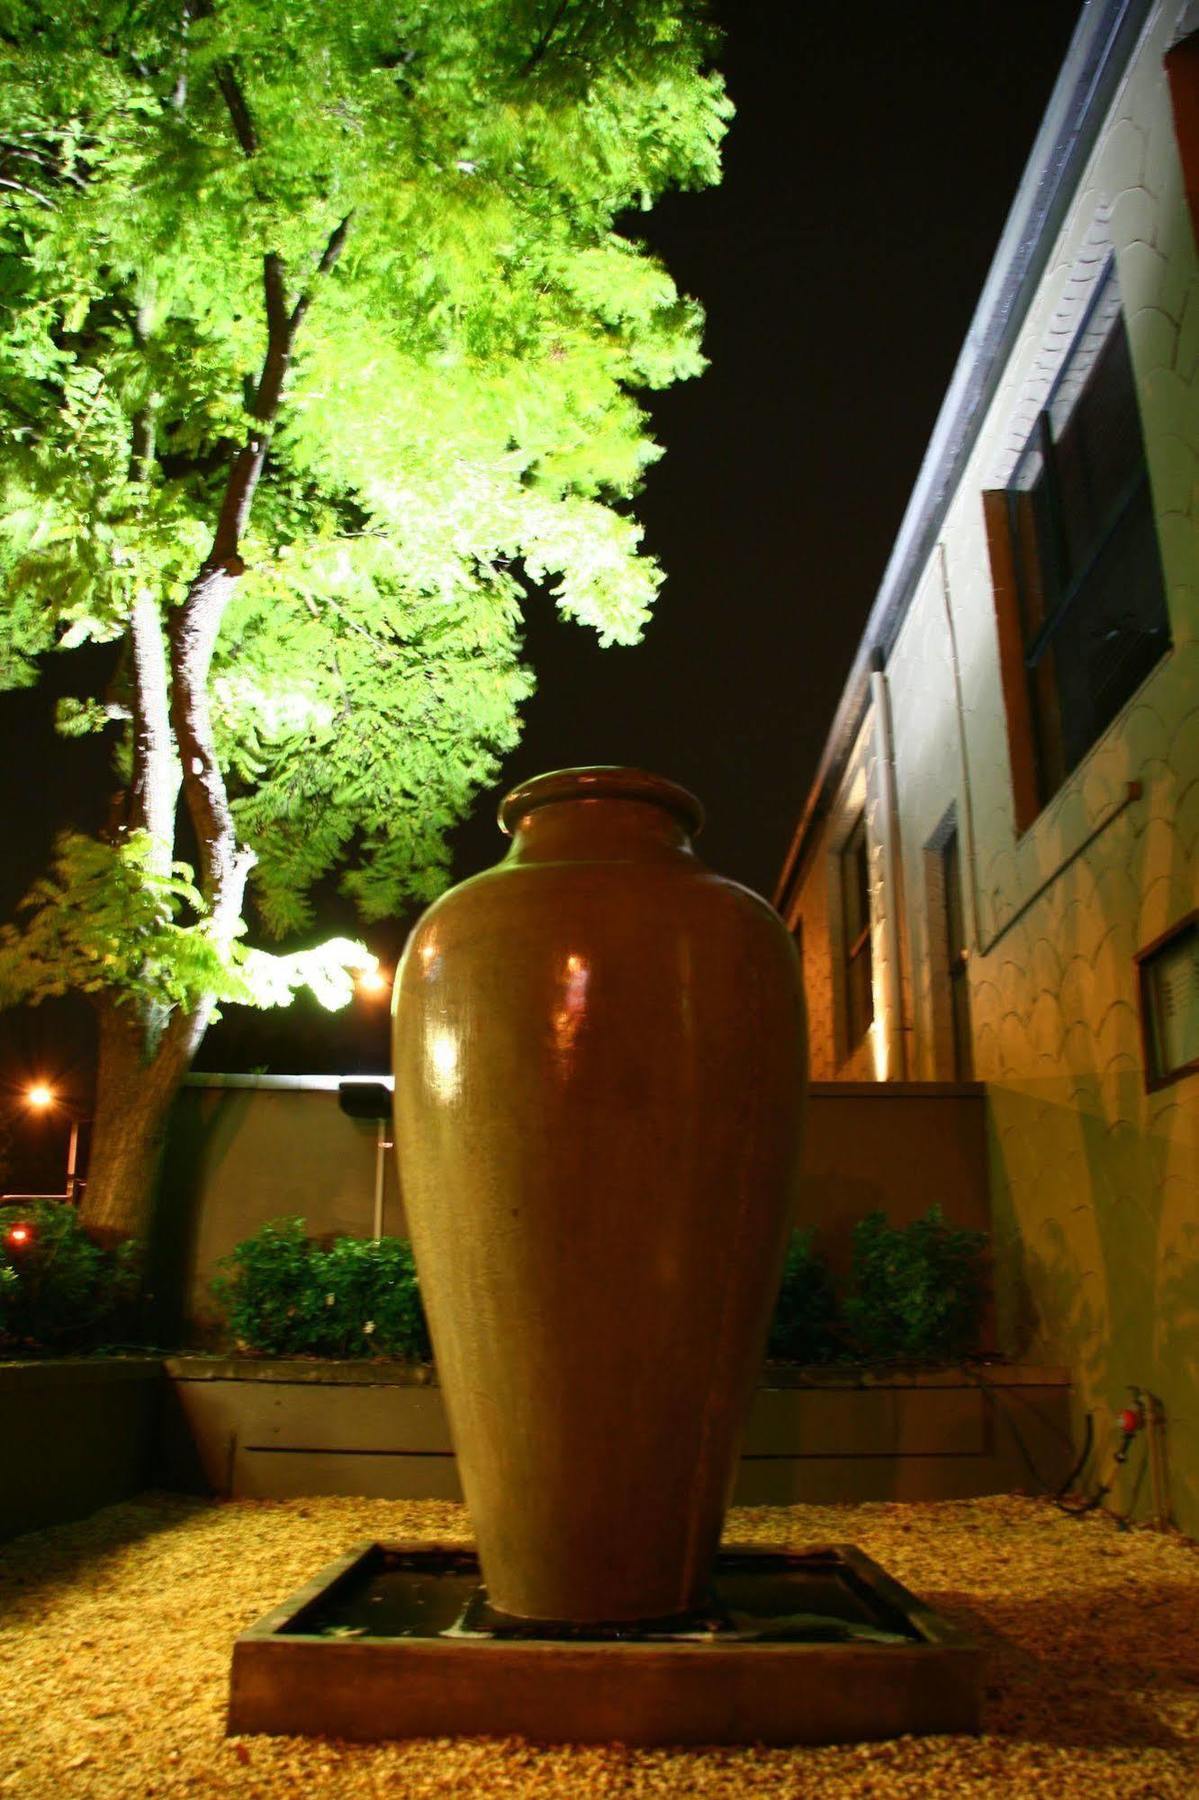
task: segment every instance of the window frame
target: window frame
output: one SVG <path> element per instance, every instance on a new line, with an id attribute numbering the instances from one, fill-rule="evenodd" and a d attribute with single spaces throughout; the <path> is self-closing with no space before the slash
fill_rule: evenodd
<path id="1" fill-rule="evenodd" d="M 1159 1033 L 1155 1028 L 1156 1010 L 1154 1006 L 1152 967 L 1156 959 L 1178 940 L 1199 934 L 1199 907 L 1180 918 L 1167 930 L 1134 954 L 1136 971 L 1145 1086 L 1146 1092 L 1155 1092 L 1199 1072 L 1199 1056 L 1163 1071 L 1160 1066 L 1158 1053 Z"/>
<path id="2" fill-rule="evenodd" d="M 1097 279 L 1060 364 L 1003 486 L 983 491 L 982 502 L 990 560 L 1017 835 L 1022 835 L 1038 818 L 1112 726 L 1137 689 L 1172 649 L 1173 642 L 1139 397 L 1113 257 L 1109 257 Z M 1053 749 L 1044 742 L 1050 708 L 1062 705 L 1063 685 L 1049 661 L 1044 675 L 1037 674 L 1058 646 L 1059 637 L 1123 526 L 1135 522 L 1143 506 L 1153 533 L 1164 636 L 1162 647 L 1128 694 L 1071 760 L 1061 724 Z M 1124 336 L 1140 439 L 1139 463 L 1073 560 L 1068 549 L 1058 450 L 1074 413 L 1118 332 Z M 1022 497 L 1037 492 L 1042 482 L 1054 557 L 1062 574 L 1050 605 L 1036 618 L 1038 596 L 1029 586 L 1030 559 L 1035 557 L 1042 572 L 1048 564 L 1039 544 L 1023 545 Z M 1080 380 L 1078 364 L 1102 308 L 1115 306 Z M 1065 383 L 1078 382 L 1055 439 L 1052 415 Z M 1033 456 L 1040 456 L 1041 473 L 1032 487 L 1021 486 L 1021 473 Z M 1051 690 L 1035 697 L 1047 679 Z"/>

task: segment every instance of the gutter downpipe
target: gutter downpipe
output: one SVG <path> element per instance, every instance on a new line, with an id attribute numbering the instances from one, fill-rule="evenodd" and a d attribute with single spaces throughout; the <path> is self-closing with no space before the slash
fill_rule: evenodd
<path id="1" fill-rule="evenodd" d="M 887 1080 L 908 1080 L 908 1023 L 905 1017 L 902 948 L 905 932 L 900 928 L 906 911 L 905 904 L 893 732 L 889 687 L 880 653 L 875 652 L 869 683 L 874 720 L 875 749 L 880 771 L 879 791 L 885 887 L 883 921 L 887 966 L 887 1001 L 892 1026 L 888 1034 Z"/>

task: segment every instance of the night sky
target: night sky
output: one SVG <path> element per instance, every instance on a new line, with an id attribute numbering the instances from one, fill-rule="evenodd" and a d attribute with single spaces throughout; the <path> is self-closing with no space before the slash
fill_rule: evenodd
<path id="1" fill-rule="evenodd" d="M 504 853 L 494 809 L 505 788 L 543 769 L 593 762 L 637 763 L 682 781 L 703 799 L 710 819 L 699 848 L 711 866 L 764 892 L 772 889 L 996 243 L 1080 9 L 1077 0 L 990 0 L 825 7 L 794 0 L 726 0 L 724 69 L 736 108 L 719 189 L 669 197 L 628 229 L 646 238 L 708 314 L 706 375 L 651 399 L 657 439 L 667 447 L 635 508 L 668 577 L 642 645 L 601 650 L 587 630 L 558 621 L 548 600 L 530 600 L 525 648 L 539 682 L 499 790 L 484 794 L 455 840 L 454 876 L 474 874 Z M 7 911 L 44 860 L 54 830 L 69 822 L 92 824 L 95 784 L 80 782 L 81 749 L 53 738 L 51 687 L 0 699 L 0 753 L 9 776 L 8 857 L 0 873 L 0 910 Z M 284 1015 L 233 1013 L 209 1032 L 198 1065 L 209 1069 L 344 1070 L 386 1067 L 386 1006 L 362 1004 L 334 1019 L 302 1001 Z M 87 1093 L 87 1033 L 63 1007 L 0 1018 L 0 1076 L 12 1083 L 44 1071 Z M 374 949 L 393 962 L 410 920 L 366 933 Z M 333 905 L 325 922 L 338 930 L 353 922 Z"/>

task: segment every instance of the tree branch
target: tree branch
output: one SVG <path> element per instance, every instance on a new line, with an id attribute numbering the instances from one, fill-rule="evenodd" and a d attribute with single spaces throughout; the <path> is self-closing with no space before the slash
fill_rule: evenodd
<path id="1" fill-rule="evenodd" d="M 240 541 L 266 460 L 271 431 L 278 414 L 296 335 L 310 302 L 315 281 L 333 267 L 345 242 L 350 222 L 347 216 L 330 235 L 312 282 L 288 312 L 284 263 L 275 251 L 265 254 L 263 266 L 263 287 L 268 333 L 267 348 L 251 410 L 260 428 L 252 431 L 232 462 L 210 552 L 169 627 L 172 685 L 171 714 L 187 804 L 200 848 L 201 888 L 216 918 L 237 898 L 229 929 L 240 912 L 247 877 L 255 859 L 251 852 L 237 849 L 236 834 L 213 736 L 207 689 L 212 656 L 224 611 L 242 569 Z"/>
<path id="2" fill-rule="evenodd" d="M 521 71 L 522 77 L 527 77 L 544 57 L 568 9 L 569 0 L 560 0 L 540 38 L 533 48 Z"/>
<path id="3" fill-rule="evenodd" d="M 225 62 L 217 66 L 216 74 L 218 85 L 225 102 L 240 147 L 247 158 L 251 158 L 257 154 L 259 143 L 252 116 L 242 88 L 231 63 Z"/>
<path id="4" fill-rule="evenodd" d="M 133 669 L 133 730 L 132 827 L 147 830 L 153 842 L 151 867 L 157 875 L 169 875 L 173 857 L 176 807 L 180 777 L 171 731 L 167 654 L 158 607 L 148 590 L 138 593 L 131 612 L 130 635 Z"/>
<path id="5" fill-rule="evenodd" d="M 175 112 L 182 113 L 186 108 L 188 89 L 188 38 L 192 12 L 186 0 L 181 9 L 180 28 L 179 68 L 174 88 L 169 103 Z"/>
<path id="6" fill-rule="evenodd" d="M 310 305 L 316 282 L 331 271 L 339 259 L 346 242 L 353 216 L 352 212 L 344 218 L 331 234 L 316 268 L 312 281 L 297 300 L 291 314 L 291 324 L 293 335 L 298 328 Z"/>
<path id="7" fill-rule="evenodd" d="M 332 269 L 344 246 L 352 219 L 350 214 L 332 232 L 319 261 L 312 281 L 288 312 L 283 259 L 273 250 L 264 256 L 263 281 L 268 333 L 267 349 L 250 411 L 264 429 L 252 433 L 235 456 L 207 566 L 222 566 L 240 574 L 239 542 L 266 459 L 271 431 L 279 410 L 296 336 L 312 300 L 316 281 Z"/>
<path id="8" fill-rule="evenodd" d="M 53 210 L 53 202 L 38 191 L 21 182 L 0 175 L 0 188 L 7 189 L 34 199 L 46 209 Z"/>

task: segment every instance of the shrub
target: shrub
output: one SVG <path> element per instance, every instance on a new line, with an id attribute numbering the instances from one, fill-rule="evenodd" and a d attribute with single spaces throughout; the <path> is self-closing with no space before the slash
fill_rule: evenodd
<path id="1" fill-rule="evenodd" d="M 138 1280 L 138 1247 L 131 1243 L 112 1251 L 102 1250 L 87 1237 L 72 1206 L 63 1202 L 33 1201 L 0 1205 L 0 1349 L 8 1354 L 94 1348 L 121 1308 L 135 1297 Z"/>
<path id="2" fill-rule="evenodd" d="M 907 1227 L 892 1227 L 880 1210 L 859 1221 L 853 1232 L 852 1294 L 844 1303 L 844 1318 L 854 1349 L 868 1359 L 937 1362 L 954 1361 L 977 1350 L 985 1284 L 985 1233 L 949 1227 L 937 1205 Z"/>
<path id="3" fill-rule="evenodd" d="M 814 1230 L 795 1230 L 788 1247 L 781 1285 L 768 1340 L 768 1355 L 775 1359 L 811 1364 L 833 1361 L 841 1354 L 837 1335 L 837 1304 L 828 1268 L 813 1248 Z"/>
<path id="4" fill-rule="evenodd" d="M 325 1247 L 306 1237 L 304 1220 L 290 1217 L 266 1225 L 223 1260 L 213 1287 L 238 1348 L 270 1355 L 317 1355 L 344 1358 L 382 1356 L 427 1361 L 431 1351 L 411 1245 L 393 1237 L 376 1241 L 340 1236 Z"/>

